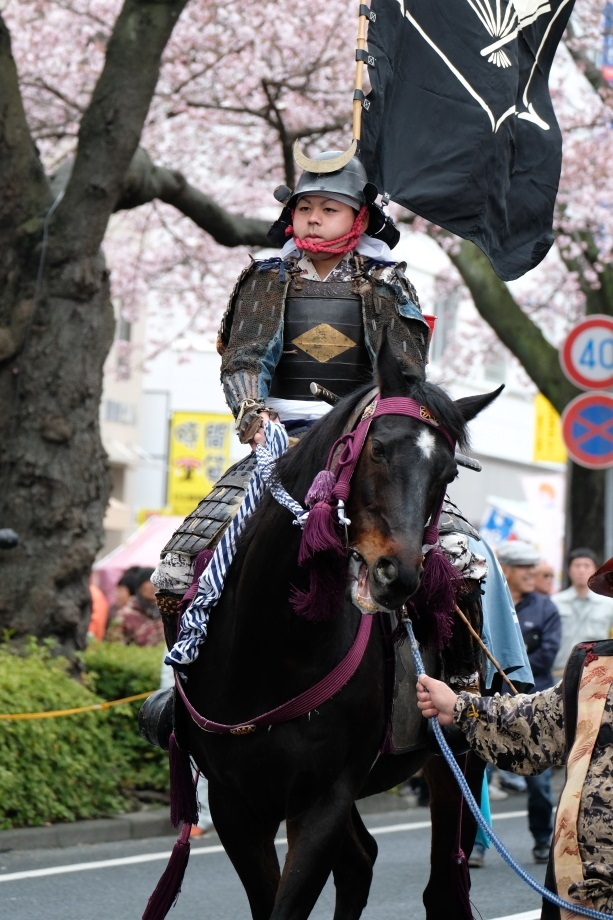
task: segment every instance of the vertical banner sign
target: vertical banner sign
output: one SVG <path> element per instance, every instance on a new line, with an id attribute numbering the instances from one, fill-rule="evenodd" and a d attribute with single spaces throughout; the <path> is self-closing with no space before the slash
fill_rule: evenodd
<path id="1" fill-rule="evenodd" d="M 231 440 L 234 422 L 230 414 L 175 412 L 172 416 L 170 429 L 169 460 L 167 503 L 172 514 L 185 516 L 191 512 L 208 493 L 230 464 Z"/>
<path id="2" fill-rule="evenodd" d="M 565 463 L 567 459 L 567 453 L 562 436 L 560 416 L 549 401 L 541 394 L 537 392 L 534 402 L 535 414 L 534 445 L 533 460 L 536 462 Z"/>

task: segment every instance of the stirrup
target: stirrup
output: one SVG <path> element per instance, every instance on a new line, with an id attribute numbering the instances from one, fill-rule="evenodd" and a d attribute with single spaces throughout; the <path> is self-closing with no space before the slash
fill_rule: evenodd
<path id="1" fill-rule="evenodd" d="M 147 698 L 139 710 L 138 719 L 139 733 L 147 742 L 168 752 L 170 737 L 173 730 L 174 720 L 174 687 L 156 691 Z"/>

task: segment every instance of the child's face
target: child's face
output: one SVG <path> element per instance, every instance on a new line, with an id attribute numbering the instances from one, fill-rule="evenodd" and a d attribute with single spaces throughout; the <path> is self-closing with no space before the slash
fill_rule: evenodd
<path id="1" fill-rule="evenodd" d="M 326 197 L 317 195 L 309 195 L 299 198 L 295 208 L 293 218 L 293 230 L 295 238 L 328 241 L 335 240 L 349 233 L 352 228 L 357 213 L 348 205 Z"/>

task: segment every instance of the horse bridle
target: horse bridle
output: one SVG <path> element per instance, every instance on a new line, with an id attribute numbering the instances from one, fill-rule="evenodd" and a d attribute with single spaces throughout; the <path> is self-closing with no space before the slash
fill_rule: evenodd
<path id="1" fill-rule="evenodd" d="M 339 511 L 339 519 L 344 520 L 344 509 L 350 493 L 350 481 L 357 464 L 369 432 L 371 423 L 377 418 L 386 415 L 398 415 L 411 417 L 436 430 L 445 438 L 454 457 L 456 442 L 449 430 L 422 404 L 411 398 L 405 397 L 395 397 L 381 398 L 376 389 L 374 397 L 372 391 L 365 398 L 360 405 L 362 414 L 356 424 L 357 415 L 355 411 L 351 420 L 352 428 L 340 437 L 330 450 L 327 466 L 336 476 L 336 484 L 332 491 L 332 498 L 337 500 Z M 442 509 L 445 494 L 443 490 L 437 507 L 424 531 L 424 546 L 431 546 L 437 543 L 438 537 L 438 523 Z"/>

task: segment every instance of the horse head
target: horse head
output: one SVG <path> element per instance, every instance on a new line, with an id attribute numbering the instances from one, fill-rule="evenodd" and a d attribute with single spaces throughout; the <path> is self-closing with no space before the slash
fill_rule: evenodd
<path id="1" fill-rule="evenodd" d="M 454 455 L 454 444 L 465 450 L 468 443 L 467 424 L 500 394 L 502 387 L 491 393 L 453 401 L 441 387 L 425 381 L 420 373 L 405 375 L 384 336 L 378 356 L 376 369 L 381 401 L 391 399 L 390 406 L 397 404 L 393 397 L 404 397 L 419 407 L 418 415 L 396 414 L 393 410 L 373 419 L 352 478 L 347 508 L 351 523 L 349 537 L 358 582 L 354 598 L 363 609 L 381 608 L 395 610 L 402 606 L 419 587 L 423 572 L 425 554 L 436 540 L 438 516 L 447 487 L 457 476 L 457 465 Z"/>

